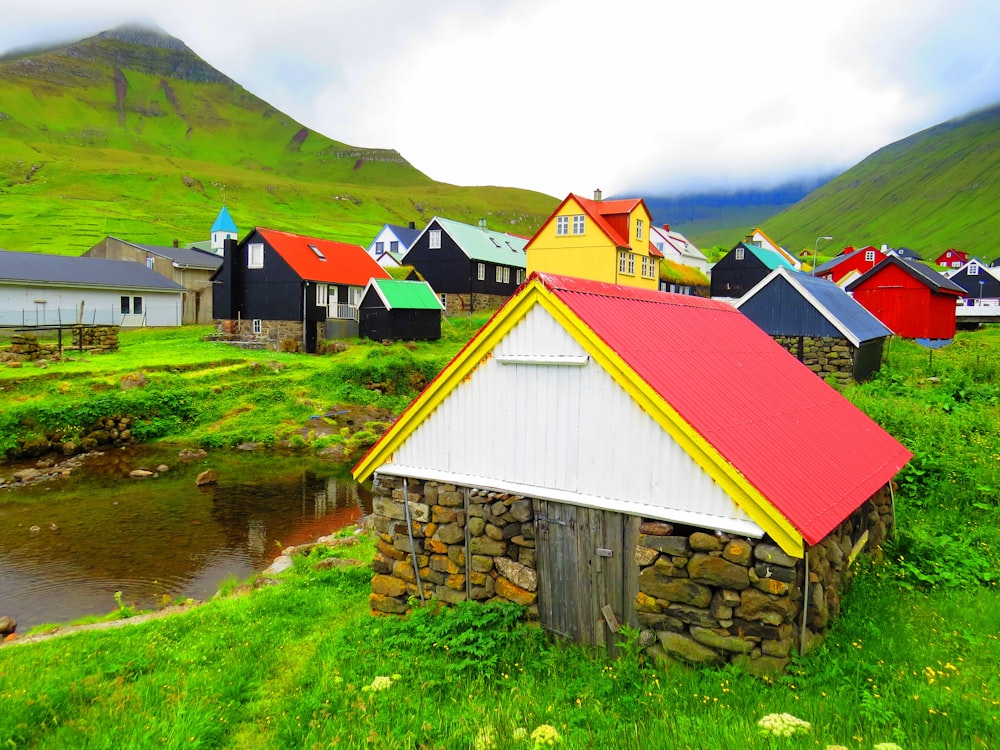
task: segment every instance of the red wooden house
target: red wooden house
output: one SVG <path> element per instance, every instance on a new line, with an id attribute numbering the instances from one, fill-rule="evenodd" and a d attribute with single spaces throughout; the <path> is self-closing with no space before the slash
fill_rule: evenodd
<path id="1" fill-rule="evenodd" d="M 953 338 L 956 330 L 956 300 L 967 295 L 965 290 L 942 275 L 921 264 L 889 254 L 876 266 L 848 284 L 845 288 L 864 307 L 898 335 L 906 338 L 940 340 Z"/>
<path id="2" fill-rule="evenodd" d="M 936 265 L 948 268 L 959 268 L 969 260 L 969 255 L 967 252 L 958 250 L 952 248 L 947 250 L 939 256 L 934 261 Z"/>
<path id="3" fill-rule="evenodd" d="M 844 252 L 816 268 L 813 275 L 829 280 L 842 287 L 878 264 L 885 257 L 871 245 L 860 249 L 846 248 Z"/>

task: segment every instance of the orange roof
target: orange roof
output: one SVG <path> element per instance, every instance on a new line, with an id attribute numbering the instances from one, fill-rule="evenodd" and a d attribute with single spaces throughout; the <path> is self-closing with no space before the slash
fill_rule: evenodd
<path id="1" fill-rule="evenodd" d="M 619 248 L 629 248 L 630 244 L 627 235 L 623 235 L 606 217 L 628 215 L 640 204 L 645 208 L 648 215 L 652 216 L 643 199 L 639 198 L 595 201 L 575 194 L 570 193 L 560 204 L 525 247 L 526 251 L 530 249 L 532 242 L 559 213 L 562 209 L 571 199 L 576 201 L 597 227 Z M 648 248 L 650 255 L 657 257 L 663 257 L 662 253 L 649 243 Z"/>
<path id="2" fill-rule="evenodd" d="M 358 286 L 365 286 L 371 278 L 384 279 L 391 278 L 387 271 L 376 262 L 361 246 L 258 227 L 255 229 L 267 242 L 303 280 Z"/>

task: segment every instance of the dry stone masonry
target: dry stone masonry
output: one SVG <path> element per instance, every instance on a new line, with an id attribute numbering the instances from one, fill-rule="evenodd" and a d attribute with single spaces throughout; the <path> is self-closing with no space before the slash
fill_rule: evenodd
<path id="1" fill-rule="evenodd" d="M 750 539 L 713 531 L 642 519 L 633 565 L 625 574 L 637 576 L 639 590 L 627 621 L 643 630 L 640 642 L 653 660 L 678 659 L 691 664 L 719 664 L 737 660 L 757 675 L 779 673 L 789 664 L 791 651 L 815 648 L 840 610 L 841 599 L 852 578 L 851 564 L 859 553 L 877 550 L 894 524 L 891 494 L 885 486 L 801 559 L 790 557 L 769 538 Z M 419 597 L 451 603 L 467 600 L 512 602 L 529 606 L 529 616 L 537 618 L 538 583 L 532 503 L 529 498 L 450 484 L 415 481 L 379 474 L 373 485 L 373 512 L 369 523 L 378 535 L 370 601 L 373 612 L 405 615 Z"/>
<path id="2" fill-rule="evenodd" d="M 775 341 L 799 359 L 803 364 L 822 378 L 840 387 L 848 386 L 853 380 L 855 349 L 847 339 L 830 337 L 788 336 L 774 336 Z"/>

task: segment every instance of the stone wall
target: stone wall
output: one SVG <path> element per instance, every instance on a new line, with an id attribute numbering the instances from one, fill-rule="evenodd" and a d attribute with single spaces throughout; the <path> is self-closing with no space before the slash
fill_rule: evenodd
<path id="1" fill-rule="evenodd" d="M 810 369 L 825 380 L 834 380 L 838 386 L 846 386 L 852 382 L 854 365 L 854 348 L 847 339 L 830 337 L 786 336 L 773 336 L 775 340 Z"/>
<path id="2" fill-rule="evenodd" d="M 719 664 L 732 660 L 742 661 L 752 673 L 762 674 L 779 673 L 788 665 L 790 651 L 805 648 L 806 653 L 821 642 L 830 623 L 839 615 L 841 598 L 851 582 L 853 556 L 863 551 L 872 552 L 883 542 L 894 521 L 888 488 L 883 488 L 817 545 L 808 549 L 809 572 L 806 584 L 806 561 L 790 557 L 768 538 L 754 540 L 656 522 L 643 522 L 636 557 L 640 577 L 635 614 L 640 627 L 647 630 L 648 653 L 656 660 L 667 656 L 698 664 Z M 808 605 L 805 631 L 802 627 L 802 612 L 808 585 Z"/>
<path id="3" fill-rule="evenodd" d="M 412 544 L 407 529 L 402 478 L 378 475 L 373 485 L 373 513 L 371 524 L 378 536 L 370 603 L 372 611 L 402 614 L 410 610 L 409 600 L 420 596 L 450 603 L 468 600 L 513 602 L 527 606 L 536 613 L 537 581 L 535 565 L 532 501 L 523 497 L 432 482 L 407 481 L 406 496 L 410 505 Z"/>
<path id="4" fill-rule="evenodd" d="M 445 316 L 451 316 L 470 313 L 470 294 L 447 293 L 445 297 Z M 473 312 L 497 310 L 510 298 L 502 295 L 478 294 L 471 295 Z"/>
<path id="5" fill-rule="evenodd" d="M 290 352 L 303 351 L 303 322 L 288 320 L 261 320 L 261 333 L 253 333 L 253 320 L 245 319 L 221 319 L 214 321 L 218 335 L 213 338 L 273 351 L 285 351 Z M 317 339 L 322 338 L 322 324 L 317 324 Z"/>
<path id="6" fill-rule="evenodd" d="M 76 325 L 65 327 L 62 331 L 63 335 L 60 349 L 60 331 L 56 329 L 45 329 L 45 341 L 39 339 L 39 333 L 24 331 L 15 332 L 10 338 L 10 345 L 0 353 L 0 361 L 15 362 L 29 362 L 44 359 L 58 358 L 67 350 L 86 350 L 97 353 L 115 351 L 119 348 L 119 326 L 90 326 Z"/>
<path id="7" fill-rule="evenodd" d="M 808 561 L 790 557 L 768 537 L 758 540 L 646 519 L 642 521 L 632 574 L 639 579 L 634 611 L 626 614 L 627 622 L 642 629 L 641 642 L 655 661 L 672 658 L 695 664 L 719 664 L 738 659 L 753 673 L 768 674 L 784 671 L 793 650 L 809 650 L 821 642 L 830 623 L 839 615 L 841 598 L 852 578 L 851 563 L 857 554 L 878 549 L 894 523 L 889 489 L 884 487 L 807 553 Z M 422 596 L 450 603 L 467 600 L 508 601 L 529 606 L 529 615 L 538 618 L 533 507 L 529 498 L 446 484 L 408 480 L 406 493 L 410 506 L 412 541 L 407 529 L 402 478 L 377 474 L 373 487 L 373 514 L 369 523 L 378 535 L 370 604 L 374 612 L 404 614 L 410 610 L 410 599 Z M 802 612 L 807 599 L 806 624 L 802 628 Z"/>

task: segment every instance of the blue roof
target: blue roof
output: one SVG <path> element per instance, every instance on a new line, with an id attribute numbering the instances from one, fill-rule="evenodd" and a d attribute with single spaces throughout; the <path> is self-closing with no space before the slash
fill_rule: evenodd
<path id="1" fill-rule="evenodd" d="M 155 290 L 169 292 L 185 292 L 185 287 L 148 268 L 142 263 L 84 257 L 62 256 L 48 254 L 0 251 L 0 283 L 18 282 L 52 286 L 59 285 L 80 287 Z"/>
<path id="2" fill-rule="evenodd" d="M 420 234 L 422 230 L 414 228 L 388 224 L 385 226 L 390 228 L 399 240 L 407 249 L 412 246 L 414 242 Z"/>
<path id="3" fill-rule="evenodd" d="M 223 205 L 211 229 L 211 233 L 220 232 L 230 232 L 236 234 L 238 230 L 225 205 Z"/>
<path id="4" fill-rule="evenodd" d="M 817 311 L 828 323 L 855 346 L 870 340 L 892 335 L 892 331 L 842 289 L 831 281 L 819 277 L 778 268 L 769 275 L 735 303 L 736 307 L 753 319 L 771 335 L 816 335 L 808 331 L 795 330 L 795 326 L 806 322 L 798 310 L 787 310 L 783 316 L 779 310 L 770 320 L 779 319 L 783 330 L 769 330 L 770 326 L 759 323 L 753 311 L 753 298 L 763 293 L 771 284 L 784 283 L 795 291 L 802 300 Z"/>
<path id="5" fill-rule="evenodd" d="M 183 268 L 199 268 L 215 270 L 222 265 L 222 257 L 208 251 L 194 248 L 178 248 L 170 246 L 161 246 L 137 243 L 128 243 L 149 253 L 163 257 L 171 261 L 175 266 Z"/>

